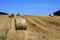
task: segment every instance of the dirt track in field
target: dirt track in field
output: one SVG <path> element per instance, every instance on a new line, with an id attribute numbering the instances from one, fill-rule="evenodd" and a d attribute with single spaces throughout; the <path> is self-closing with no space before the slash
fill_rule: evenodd
<path id="1" fill-rule="evenodd" d="M 8 16 L 1 16 L 0 14 L 0 39 L 3 40 L 1 39 L 8 40 L 60 40 L 60 17 L 58 16 L 51 17 L 49 16 L 24 16 L 24 17 L 27 21 L 27 29 L 25 30 L 15 30 L 15 18 L 18 18 L 16 17 L 12 18 L 8 18 Z"/>

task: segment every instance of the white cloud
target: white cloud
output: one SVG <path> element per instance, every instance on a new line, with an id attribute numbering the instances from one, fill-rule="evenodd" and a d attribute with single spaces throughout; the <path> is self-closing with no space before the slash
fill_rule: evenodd
<path id="1" fill-rule="evenodd" d="M 29 5 L 29 7 L 60 7 L 60 5 L 54 4 L 31 4 L 33 5 Z"/>

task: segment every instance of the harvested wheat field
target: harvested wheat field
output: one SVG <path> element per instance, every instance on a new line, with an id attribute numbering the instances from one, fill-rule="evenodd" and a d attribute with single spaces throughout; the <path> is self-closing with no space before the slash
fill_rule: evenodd
<path id="1" fill-rule="evenodd" d="M 10 18 L 6 15 L 0 15 L 0 40 L 60 40 L 60 16 L 56 16 L 52 17 L 48 16 L 21 16 Z M 15 27 L 16 27 L 15 24 L 15 19 L 20 18 L 23 17 L 26 19 L 27 23 L 27 29 L 25 30 L 16 30 Z"/>

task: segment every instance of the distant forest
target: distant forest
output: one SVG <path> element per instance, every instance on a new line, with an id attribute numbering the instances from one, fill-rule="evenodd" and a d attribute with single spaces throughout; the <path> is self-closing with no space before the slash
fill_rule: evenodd
<path id="1" fill-rule="evenodd" d="M 0 15 L 8 15 L 8 13 L 2 12 L 0 12 Z"/>
<path id="2" fill-rule="evenodd" d="M 53 13 L 53 14 L 57 16 L 60 16 L 60 10 L 57 11 Z"/>

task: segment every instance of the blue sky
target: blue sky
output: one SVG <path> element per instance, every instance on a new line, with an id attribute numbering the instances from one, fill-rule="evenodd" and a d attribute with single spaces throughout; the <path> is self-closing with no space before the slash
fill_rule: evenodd
<path id="1" fill-rule="evenodd" d="M 14 14 L 19 13 L 23 15 L 49 15 L 49 14 L 54 12 L 58 10 L 60 10 L 60 0 L 0 0 L 0 10 L 1 12 L 14 13 Z"/>

